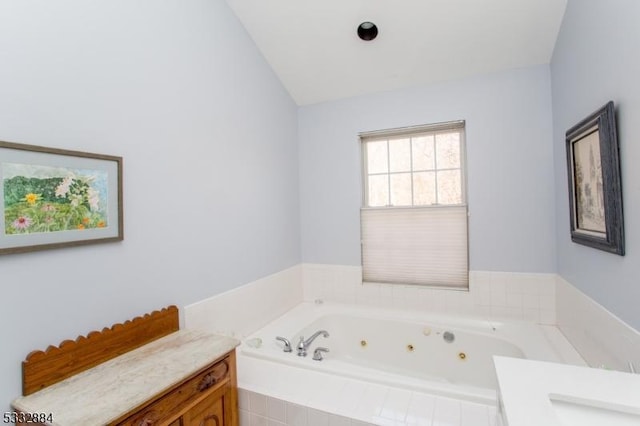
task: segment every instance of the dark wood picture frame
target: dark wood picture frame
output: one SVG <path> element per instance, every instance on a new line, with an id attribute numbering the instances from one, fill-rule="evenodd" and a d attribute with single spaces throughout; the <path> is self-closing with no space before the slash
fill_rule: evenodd
<path id="1" fill-rule="evenodd" d="M 614 103 L 611 101 L 568 130 L 566 134 L 566 145 L 570 210 L 571 238 L 573 242 L 620 255 L 625 254 L 623 216 L 622 191 L 619 148 L 617 136 Z"/>
<path id="2" fill-rule="evenodd" d="M 119 241 L 123 240 L 122 157 L 0 141 L 0 238 L 0 254 L 9 254 L 72 246 Z"/>

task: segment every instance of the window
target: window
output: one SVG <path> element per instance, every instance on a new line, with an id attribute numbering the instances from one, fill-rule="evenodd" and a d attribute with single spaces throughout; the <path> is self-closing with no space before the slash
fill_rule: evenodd
<path id="1" fill-rule="evenodd" d="M 361 210 L 361 228 L 363 280 L 367 282 L 414 284 L 460 288 L 468 288 L 467 208 L 465 182 L 464 120 L 431 125 L 364 133 L 360 135 L 363 159 L 363 206 Z"/>

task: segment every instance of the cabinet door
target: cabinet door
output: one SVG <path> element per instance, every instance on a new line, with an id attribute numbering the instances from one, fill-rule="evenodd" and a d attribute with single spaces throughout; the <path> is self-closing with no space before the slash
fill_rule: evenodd
<path id="1" fill-rule="evenodd" d="M 225 412 L 224 401 L 224 394 L 220 394 L 216 392 L 199 403 L 187 412 L 183 417 L 185 419 L 184 426 L 226 426 L 224 416 Z"/>

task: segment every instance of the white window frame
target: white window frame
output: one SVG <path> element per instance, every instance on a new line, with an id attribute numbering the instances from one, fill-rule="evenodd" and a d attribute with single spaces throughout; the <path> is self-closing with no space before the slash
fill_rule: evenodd
<path id="1" fill-rule="evenodd" d="M 424 286 L 468 291 L 468 219 L 465 120 L 360 133 L 362 169 L 361 247 L 363 273 L 363 282 L 419 285 Z M 369 190 L 367 162 L 365 143 L 370 142 L 451 132 L 460 132 L 461 203 L 457 204 L 414 205 L 413 175 L 422 171 L 413 169 L 413 155 L 411 151 L 411 206 L 391 206 L 391 175 L 406 172 L 392 172 L 388 166 L 387 172 L 376 175 L 388 175 L 389 206 L 368 207 Z M 407 238 L 408 244 L 419 249 L 398 248 L 398 240 Z M 417 225 L 414 232 L 401 231 L 412 220 Z M 437 159 L 433 170 L 428 170 L 436 173 L 436 201 L 438 196 L 437 172 L 448 169 L 437 169 Z M 413 266 L 402 269 L 395 266 L 400 263 Z M 381 239 L 387 241 L 387 236 L 391 236 L 389 245 L 381 244 Z M 435 241 L 431 243 L 422 244 L 426 241 Z M 450 256 L 448 250 L 456 256 Z"/>

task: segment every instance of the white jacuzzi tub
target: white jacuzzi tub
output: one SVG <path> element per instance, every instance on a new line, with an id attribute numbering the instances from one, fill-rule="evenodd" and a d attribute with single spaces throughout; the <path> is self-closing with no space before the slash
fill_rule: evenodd
<path id="1" fill-rule="evenodd" d="M 497 383 L 492 359 L 494 355 L 585 365 L 583 360 L 555 327 L 538 325 L 521 321 L 491 321 L 386 309 L 329 303 L 322 304 L 302 303 L 244 340 L 240 348 L 242 355 L 266 359 L 288 365 L 420 391 L 486 403 L 495 403 Z M 305 358 L 296 355 L 296 346 L 301 335 L 307 338 L 318 330 L 327 330 L 329 338 L 319 337 L 312 343 Z M 323 354 L 323 361 L 313 361 L 312 355 L 315 347 L 327 347 L 330 352 Z M 290 339 L 293 350 L 290 354 L 283 352 L 283 343 L 275 340 L 276 335 Z M 451 343 L 445 341 L 443 334 L 448 331 L 456 337 Z"/>

